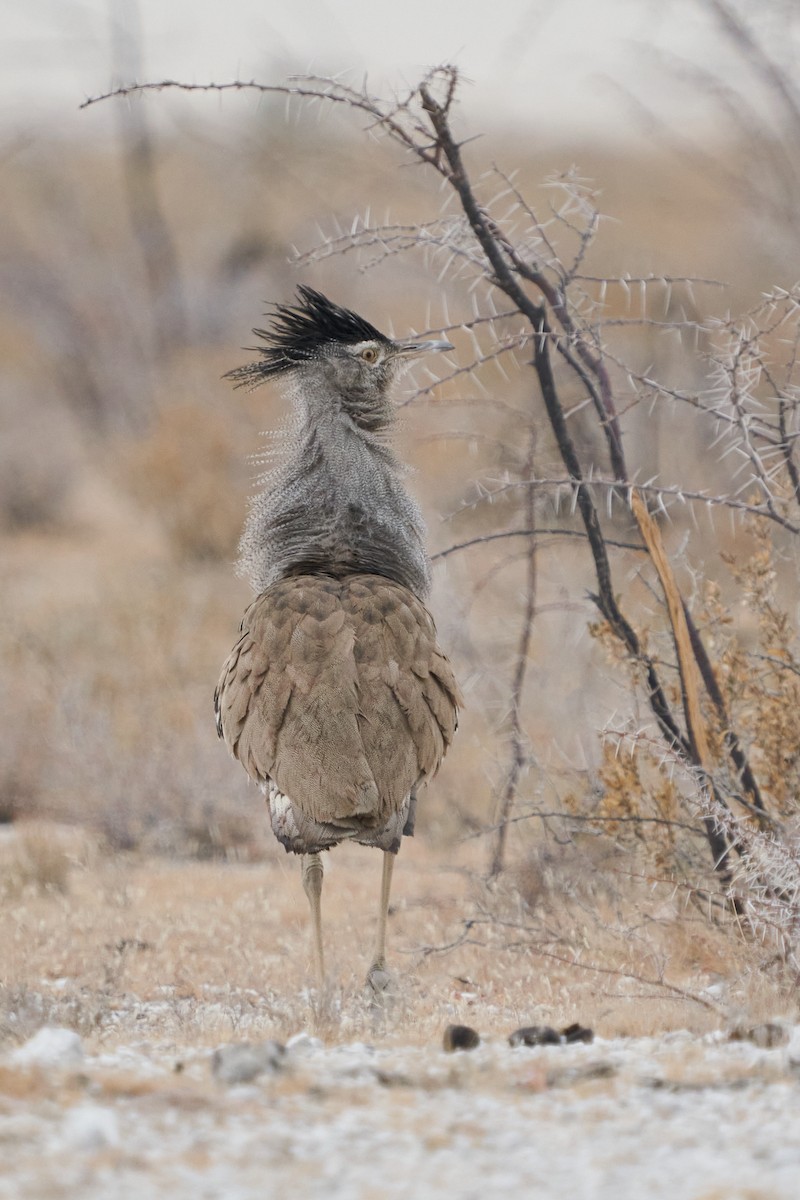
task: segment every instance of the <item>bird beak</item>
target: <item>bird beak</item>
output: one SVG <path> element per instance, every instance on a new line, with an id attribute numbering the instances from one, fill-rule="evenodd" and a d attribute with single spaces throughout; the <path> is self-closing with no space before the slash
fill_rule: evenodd
<path id="1" fill-rule="evenodd" d="M 432 340 L 424 341 L 413 339 L 408 339 L 403 341 L 396 341 L 394 345 L 395 353 L 403 357 L 413 357 L 432 352 L 441 352 L 453 350 L 454 346 L 447 340 Z"/>

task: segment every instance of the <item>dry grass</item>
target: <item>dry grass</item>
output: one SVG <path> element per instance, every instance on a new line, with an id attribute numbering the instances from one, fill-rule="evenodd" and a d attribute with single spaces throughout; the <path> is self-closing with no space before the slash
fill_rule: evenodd
<path id="1" fill-rule="evenodd" d="M 95 847 L 92 837 L 83 830 L 34 819 L 20 822 L 9 835 L 10 843 L 0 884 L 0 895 L 7 903 L 30 893 L 66 893 L 70 875 L 73 867 L 90 868 L 95 858 Z"/>
<path id="2" fill-rule="evenodd" d="M 649 916 L 632 906 L 630 887 L 609 899 L 607 882 L 579 896 L 568 885 L 535 912 L 522 903 L 514 886 L 488 892 L 475 874 L 476 856 L 462 850 L 443 867 L 441 857 L 416 840 L 404 847 L 398 866 L 390 926 L 390 956 L 397 988 L 389 1007 L 375 1014 L 363 992 L 377 905 L 380 857 L 360 848 L 341 848 L 327 858 L 324 905 L 330 993 L 321 999 L 311 992 L 307 909 L 296 860 L 276 848 L 257 864 L 155 860 L 138 855 L 109 857 L 91 846 L 69 854 L 70 871 L 59 890 L 33 885 L 20 888 L 0 916 L 1 1040 L 19 1042 L 46 1023 L 72 1026 L 94 1046 L 147 1043 L 201 1046 L 243 1038 L 273 1037 L 282 1040 L 305 1027 L 332 1043 L 375 1037 L 390 1044 L 436 1044 L 447 1021 L 471 1023 L 485 1036 L 501 1038 L 523 1023 L 587 1024 L 603 1035 L 645 1035 L 673 1027 L 705 1031 L 747 1016 L 753 1021 L 790 1012 L 778 982 L 763 977 L 753 986 L 753 952 L 742 939 L 733 955 L 730 936 L 664 898 L 656 907 L 651 884 Z M 29 853 L 30 835 L 3 843 L 4 870 Z M 51 829 L 36 834 L 64 847 L 75 832 Z M 707 994 L 704 989 L 724 979 L 724 987 Z"/>

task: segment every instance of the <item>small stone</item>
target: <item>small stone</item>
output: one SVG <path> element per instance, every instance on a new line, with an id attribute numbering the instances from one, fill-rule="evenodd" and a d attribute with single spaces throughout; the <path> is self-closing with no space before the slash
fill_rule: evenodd
<path id="1" fill-rule="evenodd" d="M 232 1085 L 250 1082 L 265 1072 L 275 1072 L 281 1069 L 286 1051 L 284 1046 L 272 1040 L 261 1043 L 242 1043 L 219 1047 L 212 1056 L 211 1063 L 212 1075 L 222 1083 Z"/>
<path id="2" fill-rule="evenodd" d="M 305 1030 L 291 1036 L 286 1043 L 286 1050 L 294 1054 L 299 1052 L 304 1053 L 316 1051 L 323 1048 L 323 1044 L 322 1040 L 309 1034 Z"/>
<path id="3" fill-rule="evenodd" d="M 459 1050 L 468 1051 L 476 1048 L 480 1043 L 480 1037 L 476 1030 L 466 1025 L 451 1024 L 446 1027 L 443 1037 L 443 1047 L 446 1052 L 451 1053 Z"/>
<path id="4" fill-rule="evenodd" d="M 81 1038 L 75 1031 L 61 1027 L 44 1026 L 32 1037 L 11 1055 L 12 1062 L 16 1065 L 26 1067 L 38 1067 L 48 1069 L 65 1069 L 78 1066 L 82 1063 L 84 1055 Z"/>
<path id="5" fill-rule="evenodd" d="M 519 1028 L 510 1035 L 508 1039 L 509 1045 L 513 1047 L 524 1046 L 530 1047 L 544 1045 L 560 1044 L 562 1040 L 561 1036 L 554 1028 L 547 1026 L 529 1026 Z"/>
<path id="6" fill-rule="evenodd" d="M 784 1026 L 776 1022 L 765 1022 L 748 1026 L 741 1025 L 734 1028 L 729 1035 L 730 1041 L 748 1041 L 760 1048 L 771 1049 L 787 1045 L 790 1040 L 789 1032 Z"/>
<path id="7" fill-rule="evenodd" d="M 63 1136 L 65 1145 L 72 1149 L 92 1153 L 118 1145 L 120 1139 L 117 1117 L 111 1109 L 95 1105 L 86 1104 L 77 1106 L 69 1111 L 64 1121 Z"/>
<path id="8" fill-rule="evenodd" d="M 594 1038 L 593 1030 L 587 1027 L 582 1026 L 576 1022 L 566 1027 L 561 1030 L 561 1038 L 566 1044 L 583 1043 L 589 1044 L 593 1042 Z"/>
<path id="9" fill-rule="evenodd" d="M 558 1070 L 549 1072 L 547 1076 L 547 1087 L 568 1086 L 596 1080 L 612 1078 L 616 1075 L 618 1069 L 613 1063 L 605 1061 L 595 1061 L 582 1066 Z"/>

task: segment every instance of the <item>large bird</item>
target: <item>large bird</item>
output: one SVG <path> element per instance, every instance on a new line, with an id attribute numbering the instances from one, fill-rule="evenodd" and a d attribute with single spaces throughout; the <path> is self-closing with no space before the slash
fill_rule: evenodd
<path id="1" fill-rule="evenodd" d="M 273 831 L 286 850 L 302 856 L 302 880 L 311 908 L 316 977 L 324 983 L 321 901 L 323 870 L 321 852 L 349 839 L 384 852 L 376 944 L 366 982 L 377 992 L 386 986 L 385 937 L 393 864 L 403 836 L 413 834 L 417 788 L 435 773 L 455 733 L 460 694 L 449 663 L 438 646 L 434 623 L 425 605 L 431 584 L 422 517 L 403 484 L 404 469 L 387 442 L 394 413 L 390 387 L 410 358 L 453 348 L 447 341 L 394 340 L 310 287 L 300 286 L 297 304 L 276 305 L 270 329 L 253 331 L 263 341 L 257 361 L 229 373 L 238 386 L 255 386 L 274 377 L 283 380 L 295 414 L 282 434 L 279 463 L 263 478 L 264 488 L 252 502 L 240 545 L 239 567 L 258 595 L 243 616 L 239 638 L 225 663 L 215 695 L 216 728 L 228 747 L 266 794 Z"/>

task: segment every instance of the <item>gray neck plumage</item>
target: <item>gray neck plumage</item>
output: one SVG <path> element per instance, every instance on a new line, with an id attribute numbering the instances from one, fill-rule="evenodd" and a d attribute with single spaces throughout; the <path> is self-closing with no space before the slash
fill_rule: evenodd
<path id="1" fill-rule="evenodd" d="M 331 405 L 329 396 L 321 397 L 305 384 L 302 391 L 296 385 L 292 393 L 297 417 L 283 435 L 285 446 L 280 463 L 262 479 L 265 489 L 254 497 L 240 543 L 238 569 L 258 593 L 288 575 L 322 573 L 339 577 L 354 573 L 370 573 L 393 579 L 424 600 L 430 589 L 430 568 L 424 545 L 424 525 L 419 509 L 402 484 L 404 468 L 384 440 L 383 431 L 391 420 L 389 402 L 377 433 L 358 425 L 342 406 Z"/>

